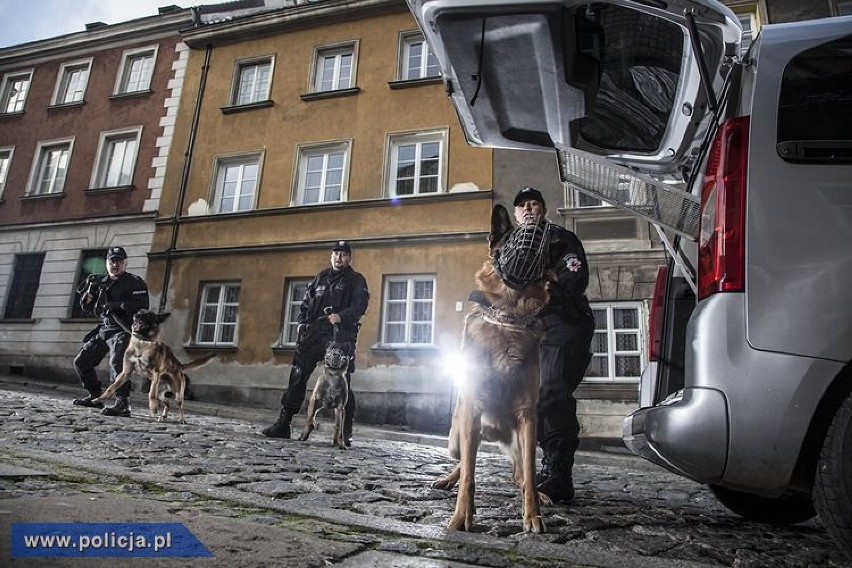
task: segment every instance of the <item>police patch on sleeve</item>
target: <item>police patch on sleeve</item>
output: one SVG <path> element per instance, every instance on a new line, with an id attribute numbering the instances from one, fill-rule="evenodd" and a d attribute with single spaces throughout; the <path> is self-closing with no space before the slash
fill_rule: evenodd
<path id="1" fill-rule="evenodd" d="M 578 256 L 573 253 L 568 253 L 563 259 L 568 270 L 572 272 L 578 272 L 582 267 L 582 262 Z"/>

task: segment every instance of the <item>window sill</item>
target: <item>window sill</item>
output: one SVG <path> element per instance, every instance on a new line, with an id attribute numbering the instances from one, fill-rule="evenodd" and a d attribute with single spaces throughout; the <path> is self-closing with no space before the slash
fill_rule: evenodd
<path id="1" fill-rule="evenodd" d="M 247 104 L 233 105 L 222 107 L 220 107 L 220 111 L 225 115 L 234 114 L 242 112 L 271 107 L 274 106 L 274 100 L 265 100 Z"/>
<path id="2" fill-rule="evenodd" d="M 136 187 L 131 184 L 129 185 L 107 187 L 93 188 L 88 188 L 84 190 L 84 194 L 89 195 L 97 195 L 110 193 L 131 191 Z"/>
<path id="3" fill-rule="evenodd" d="M 410 79 L 390 81 L 388 84 L 390 89 L 395 90 L 416 87 L 424 85 L 438 84 L 442 82 L 442 76 L 435 76 L 433 77 L 428 77 L 416 79 Z"/>
<path id="4" fill-rule="evenodd" d="M 296 344 L 290 345 L 273 345 L 271 348 L 274 354 L 287 354 L 295 352 L 296 348 Z"/>
<path id="5" fill-rule="evenodd" d="M 147 97 L 154 93 L 150 88 L 146 90 L 134 91 L 130 92 L 114 93 L 113 95 L 109 96 L 109 100 L 119 100 L 136 98 Z"/>
<path id="6" fill-rule="evenodd" d="M 0 119 L 10 119 L 23 117 L 25 113 L 24 111 L 19 111 L 15 112 L 10 112 L 0 113 Z"/>
<path id="7" fill-rule="evenodd" d="M 189 351 L 205 351 L 228 352 L 237 352 L 238 350 L 237 345 L 208 345 L 192 343 L 192 344 L 183 346 L 184 350 Z"/>
<path id="8" fill-rule="evenodd" d="M 99 323 L 101 319 L 94 316 L 90 317 L 80 317 L 60 318 L 60 323 L 88 323 L 86 324 Z"/>
<path id="9" fill-rule="evenodd" d="M 32 324 L 36 322 L 36 320 L 32 318 L 0 318 L 0 324 Z"/>
<path id="10" fill-rule="evenodd" d="M 304 101 L 308 101 L 332 98 L 351 96 L 360 93 L 360 87 L 354 87 L 352 88 L 317 92 L 305 93 L 299 96 Z"/>
<path id="11" fill-rule="evenodd" d="M 441 350 L 440 346 L 433 345 L 393 347 L 380 344 L 376 344 L 370 347 L 370 351 L 376 353 L 393 354 L 409 356 L 415 356 L 419 355 L 426 356 L 433 356 Z"/>
<path id="12" fill-rule="evenodd" d="M 47 108 L 49 112 L 63 110 L 61 109 L 77 108 L 81 107 L 86 104 L 84 100 L 67 103 L 60 103 L 49 105 Z"/>
<path id="13" fill-rule="evenodd" d="M 25 195 L 21 197 L 21 200 L 26 201 L 32 201 L 54 199 L 65 198 L 65 191 L 45 194 L 33 195 Z"/>

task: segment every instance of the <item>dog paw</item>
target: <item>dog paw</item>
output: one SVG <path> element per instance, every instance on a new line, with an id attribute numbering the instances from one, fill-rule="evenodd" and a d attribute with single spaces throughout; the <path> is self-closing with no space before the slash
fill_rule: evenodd
<path id="1" fill-rule="evenodd" d="M 456 482 L 448 477 L 444 477 L 434 481 L 431 485 L 432 488 L 446 490 L 450 490 L 455 486 Z"/>
<path id="2" fill-rule="evenodd" d="M 537 492 L 538 499 L 539 505 L 544 506 L 548 506 L 553 505 L 553 503 L 549 496 L 543 493 L 539 492 Z"/>
<path id="3" fill-rule="evenodd" d="M 546 528 L 543 519 L 540 515 L 531 516 L 527 517 L 526 514 L 523 519 L 523 526 L 524 532 L 529 533 L 540 534 L 546 532 Z"/>
<path id="4" fill-rule="evenodd" d="M 448 528 L 452 530 L 471 532 L 473 526 L 473 519 L 472 515 L 458 514 L 457 512 L 453 517 L 448 524 Z"/>

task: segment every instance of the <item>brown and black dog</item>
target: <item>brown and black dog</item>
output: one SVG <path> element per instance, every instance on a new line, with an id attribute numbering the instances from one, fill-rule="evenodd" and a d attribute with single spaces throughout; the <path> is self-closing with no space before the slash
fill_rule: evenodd
<path id="1" fill-rule="evenodd" d="M 331 341 L 326 347 L 324 358 L 323 371 L 317 381 L 308 404 L 306 424 L 298 440 L 305 442 L 316 427 L 316 417 L 323 408 L 333 409 L 334 413 L 334 423 L 333 442 L 339 449 L 346 449 L 344 434 L 345 407 L 348 400 L 348 386 L 346 375 L 349 366 L 350 358 L 337 342 Z"/>
<path id="2" fill-rule="evenodd" d="M 459 483 L 455 510 L 448 527 L 457 530 L 471 530 L 475 511 L 474 498 L 475 489 L 474 474 L 476 458 L 481 439 L 497 442 L 508 455 L 513 465 L 513 479 L 522 491 L 523 507 L 523 531 L 538 533 L 546 532 L 539 507 L 550 500 L 537 492 L 535 481 L 536 429 L 540 363 L 539 348 L 542 331 L 537 315 L 548 301 L 547 277 L 542 277 L 519 290 L 508 287 L 495 268 L 497 251 L 514 228 L 507 211 L 501 204 L 492 209 L 491 230 L 489 237 L 489 257 L 475 276 L 478 291 L 470 295 L 477 303 L 465 319 L 462 343 L 462 352 L 466 368 L 465 377 L 460 385 L 449 436 L 449 452 L 459 462 L 451 473 L 435 481 L 433 487 L 447 490 Z"/>
<path id="3" fill-rule="evenodd" d="M 183 404 L 188 384 L 188 377 L 184 374 L 185 370 L 202 366 L 217 356 L 213 353 L 187 363 L 181 363 L 167 344 L 158 339 L 160 325 L 171 313 L 158 314 L 144 309 L 139 311 L 133 316 L 130 339 L 124 355 L 122 372 L 97 400 L 103 401 L 111 397 L 118 388 L 127 381 L 134 372 L 147 378 L 151 383 L 148 391 L 150 413 L 161 421 L 166 420 L 169 410 L 169 393 L 173 397 L 180 416 L 180 423 L 186 423 Z"/>

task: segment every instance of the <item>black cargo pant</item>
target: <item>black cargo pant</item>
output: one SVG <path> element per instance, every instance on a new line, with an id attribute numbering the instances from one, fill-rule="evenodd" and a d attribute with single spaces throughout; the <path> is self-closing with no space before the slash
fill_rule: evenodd
<path id="1" fill-rule="evenodd" d="M 540 347 L 541 363 L 541 381 L 539 399 L 537 432 L 539 444 L 545 454 L 556 455 L 573 465 L 573 457 L 579 445 L 580 425 L 577 416 L 577 402 L 573 394 L 583 378 L 591 359 L 590 347 L 594 326 L 593 322 L 584 322 L 579 326 L 567 326 L 548 327 Z"/>
<path id="2" fill-rule="evenodd" d="M 318 364 L 323 361 L 326 347 L 332 337 L 317 337 L 308 342 L 301 342 L 294 353 L 291 371 L 289 377 L 287 389 L 282 396 L 281 403 L 284 410 L 291 415 L 298 414 L 305 399 L 308 380 Z M 346 377 L 348 388 L 348 396 L 345 408 L 344 435 L 351 435 L 352 427 L 356 410 L 355 398 L 351 386 L 351 375 L 355 369 L 355 341 L 350 342 L 339 342 L 338 344 L 351 359 L 347 370 Z"/>
<path id="3" fill-rule="evenodd" d="M 102 392 L 103 388 L 99 380 L 95 369 L 105 356 L 109 353 L 110 383 L 112 383 L 123 368 L 123 357 L 129 343 L 129 334 L 123 331 L 111 332 L 105 332 L 101 329 L 100 333 L 88 334 L 83 346 L 73 361 L 74 368 L 84 388 L 93 396 L 99 396 Z M 116 391 L 116 397 L 128 397 L 133 386 L 129 380 Z"/>

